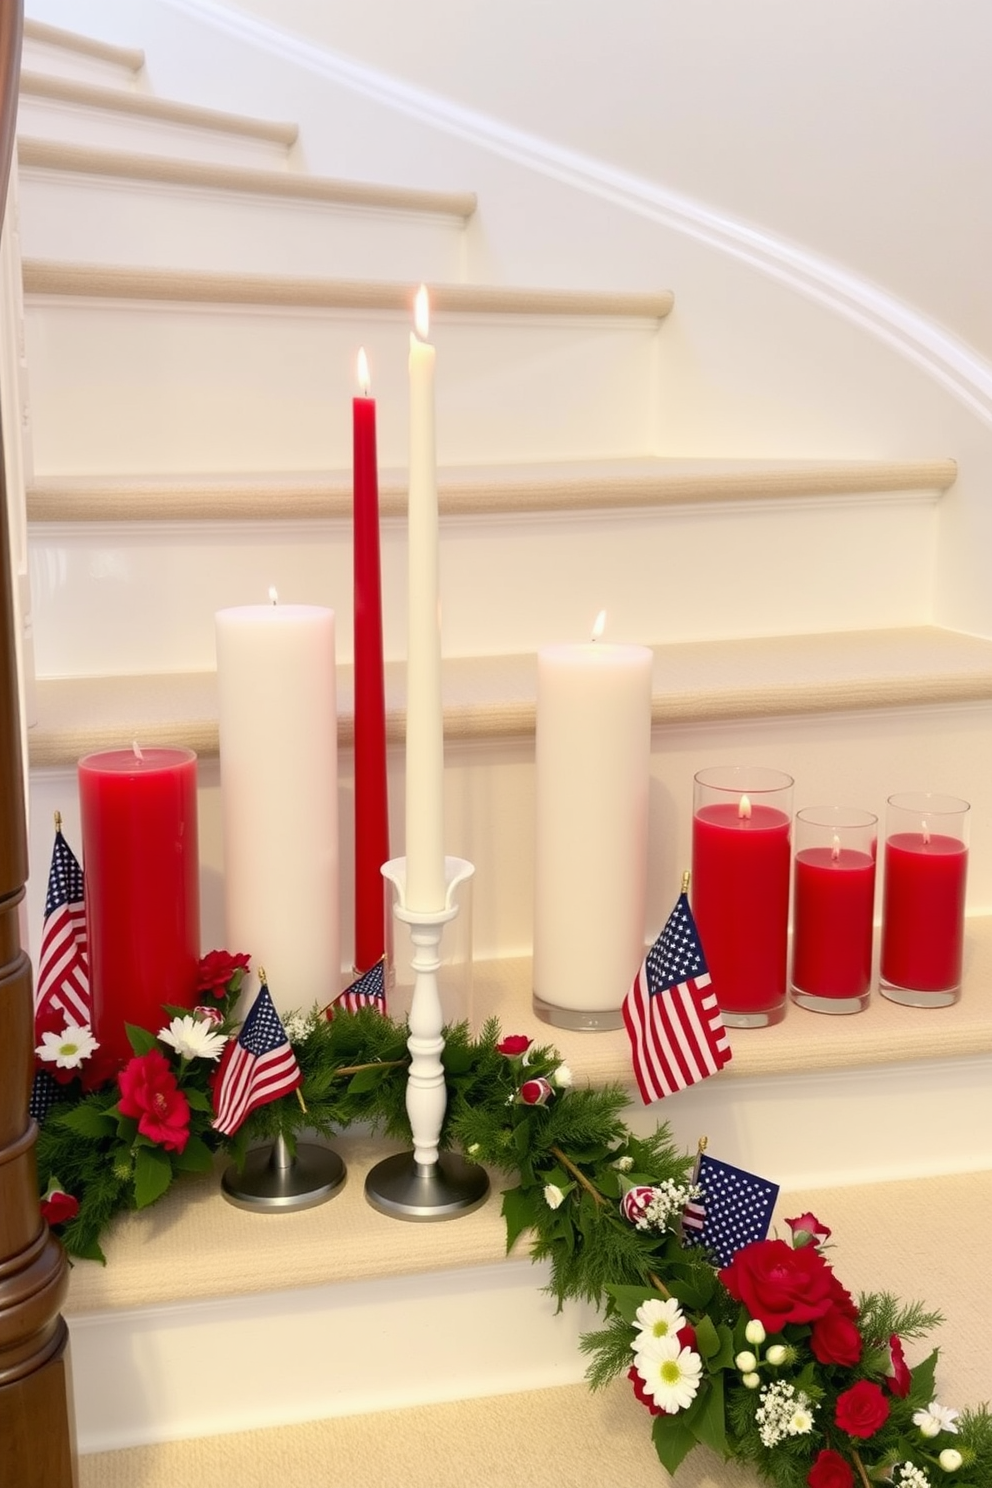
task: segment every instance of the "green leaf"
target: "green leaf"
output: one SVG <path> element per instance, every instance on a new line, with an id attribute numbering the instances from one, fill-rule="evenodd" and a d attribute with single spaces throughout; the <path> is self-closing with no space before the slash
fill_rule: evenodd
<path id="1" fill-rule="evenodd" d="M 697 1268 L 692 1274 L 680 1276 L 669 1276 L 665 1281 L 671 1293 L 683 1306 L 697 1310 L 704 1310 L 711 1300 L 715 1289 L 715 1283 L 710 1275 Z"/>
<path id="2" fill-rule="evenodd" d="M 532 1204 L 523 1190 L 518 1187 L 503 1191 L 501 1212 L 507 1227 L 507 1254 L 511 1251 L 518 1238 L 532 1224 Z"/>
<path id="3" fill-rule="evenodd" d="M 707 1388 L 701 1389 L 686 1414 L 686 1423 L 698 1441 L 722 1456 L 727 1456 L 727 1447 L 724 1406 L 724 1379 L 722 1373 L 710 1378 Z"/>
<path id="4" fill-rule="evenodd" d="M 717 1330 L 708 1315 L 703 1315 L 695 1325 L 697 1350 L 705 1360 L 711 1359 L 719 1352 L 721 1345 L 721 1340 Z"/>
<path id="5" fill-rule="evenodd" d="M 939 1349 L 934 1349 L 928 1357 L 911 1369 L 911 1386 L 908 1398 L 913 1405 L 925 1406 L 935 1398 L 935 1377 L 939 1354 Z"/>
<path id="6" fill-rule="evenodd" d="M 204 1092 L 195 1087 L 184 1087 L 183 1092 L 191 1109 L 202 1112 L 209 1112 L 213 1109 L 210 1097 Z"/>
<path id="7" fill-rule="evenodd" d="M 145 1029 L 129 1023 L 125 1023 L 125 1031 L 135 1055 L 140 1057 L 157 1047 L 157 1040 L 154 1034 Z"/>
<path id="8" fill-rule="evenodd" d="M 134 1184 L 135 1201 L 138 1208 L 144 1208 L 155 1202 L 170 1186 L 173 1176 L 172 1162 L 162 1149 L 155 1147 L 149 1148 L 141 1146 L 135 1150 Z"/>
<path id="9" fill-rule="evenodd" d="M 707 1366 L 711 1373 L 732 1367 L 735 1356 L 734 1340 L 732 1330 L 726 1324 L 720 1323 L 717 1328 L 720 1346 L 717 1352 L 707 1360 Z"/>
<path id="10" fill-rule="evenodd" d="M 80 1136 L 97 1139 L 113 1136 L 117 1129 L 117 1119 L 104 1110 L 100 1110 L 90 1105 L 82 1104 L 66 1112 L 58 1118 L 60 1125 Z"/>
<path id="11" fill-rule="evenodd" d="M 657 1454 L 663 1466 L 669 1474 L 674 1474 L 684 1459 L 696 1444 L 696 1438 L 685 1424 L 683 1415 L 681 1413 L 671 1416 L 659 1416 L 655 1418 L 652 1433 L 652 1437 Z"/>
<path id="12" fill-rule="evenodd" d="M 381 1068 L 371 1067 L 356 1072 L 349 1080 L 347 1090 L 349 1095 L 367 1093 L 375 1090 L 380 1082 L 384 1072 Z"/>
<path id="13" fill-rule="evenodd" d="M 470 1072 L 475 1062 L 475 1053 L 470 1046 L 456 1046 L 452 1047 L 446 1046 L 442 1054 L 442 1062 L 445 1072 L 450 1076 L 461 1075 Z"/>
<path id="14" fill-rule="evenodd" d="M 181 1172 L 202 1172 L 211 1170 L 213 1162 L 213 1155 L 203 1140 L 197 1136 L 191 1134 L 182 1153 L 176 1155 L 173 1161 L 175 1170 Z"/>

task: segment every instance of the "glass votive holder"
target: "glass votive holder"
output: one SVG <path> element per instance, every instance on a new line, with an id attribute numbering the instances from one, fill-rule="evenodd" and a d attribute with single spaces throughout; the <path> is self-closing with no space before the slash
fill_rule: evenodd
<path id="1" fill-rule="evenodd" d="M 915 1007 L 942 1007 L 956 1002 L 960 994 L 968 853 L 967 838 L 969 803 L 950 795 L 917 792 L 894 795 L 887 802 L 884 862 L 880 991 L 888 1000 Z"/>
<path id="2" fill-rule="evenodd" d="M 878 817 L 869 812 L 837 805 L 799 810 L 795 820 L 791 995 L 795 1004 L 816 1012 L 843 1014 L 861 1011 L 870 999 Z"/>
<path id="3" fill-rule="evenodd" d="M 694 780 L 691 901 L 700 939 L 725 1024 L 732 1027 L 761 1027 L 780 1022 L 786 1011 L 793 777 L 783 772 L 763 767 L 721 766 L 698 771 Z"/>

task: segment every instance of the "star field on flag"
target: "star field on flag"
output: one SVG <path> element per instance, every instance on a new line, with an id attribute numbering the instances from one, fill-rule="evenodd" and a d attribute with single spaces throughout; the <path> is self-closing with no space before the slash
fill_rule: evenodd
<path id="1" fill-rule="evenodd" d="M 384 1014 L 386 1010 L 385 987 L 385 957 L 383 957 L 339 994 L 324 1012 L 329 1020 L 339 1008 L 353 1013 L 364 1007 L 373 1007 Z"/>
<path id="2" fill-rule="evenodd" d="M 302 1082 L 303 1076 L 264 980 L 238 1036 L 226 1045 L 218 1071 L 214 1101 L 216 1112 L 212 1127 L 231 1137 L 250 1113 L 259 1107 L 296 1089 Z"/>
<path id="3" fill-rule="evenodd" d="M 735 1253 L 747 1245 L 766 1238 L 780 1187 L 756 1175 L 713 1158 L 704 1152 L 700 1155 L 695 1183 L 702 1191 L 699 1199 L 690 1201 L 683 1214 L 683 1245 L 687 1248 L 701 1245 L 713 1253 L 721 1266 L 729 1265 Z"/>

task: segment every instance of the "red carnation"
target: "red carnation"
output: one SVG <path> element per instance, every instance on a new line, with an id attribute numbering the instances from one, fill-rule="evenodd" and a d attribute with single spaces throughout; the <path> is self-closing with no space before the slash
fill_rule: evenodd
<path id="1" fill-rule="evenodd" d="M 818 1248 L 831 1236 L 831 1230 L 820 1222 L 815 1215 L 808 1211 L 798 1217 L 784 1220 L 789 1225 L 792 1235 L 792 1243 L 795 1248 L 811 1245 Z"/>
<path id="2" fill-rule="evenodd" d="M 838 1308 L 834 1307 L 813 1323 L 810 1345 L 815 1358 L 822 1364 L 836 1364 L 852 1367 L 860 1361 L 862 1349 L 862 1338 L 855 1324 Z"/>
<path id="3" fill-rule="evenodd" d="M 668 1413 L 656 1405 L 651 1395 L 647 1392 L 644 1380 L 635 1367 L 631 1366 L 628 1372 L 628 1378 L 632 1381 L 636 1398 L 647 1407 L 653 1416 L 664 1415 Z"/>
<path id="4" fill-rule="evenodd" d="M 554 1096 L 554 1089 L 551 1084 L 546 1078 L 538 1077 L 525 1082 L 520 1090 L 521 1101 L 529 1105 L 544 1105 Z"/>
<path id="5" fill-rule="evenodd" d="M 117 1107 L 123 1115 L 137 1119 L 139 1132 L 168 1150 L 183 1152 L 189 1136 L 190 1111 L 186 1097 L 180 1090 L 167 1060 L 157 1048 L 143 1055 L 135 1057 L 119 1072 L 118 1080 L 122 1094 Z"/>
<path id="6" fill-rule="evenodd" d="M 242 953 L 233 954 L 223 950 L 212 950 L 202 957 L 198 965 L 197 980 L 197 991 L 219 999 L 226 995 L 231 981 L 238 972 L 243 976 L 250 966 L 250 956 Z"/>
<path id="7" fill-rule="evenodd" d="M 629 1189 L 623 1194 L 620 1205 L 623 1217 L 632 1224 L 636 1224 L 648 1206 L 656 1196 L 653 1186 L 639 1185 Z"/>
<path id="8" fill-rule="evenodd" d="M 835 1409 L 835 1422 L 838 1427 L 852 1436 L 863 1438 L 871 1437 L 884 1423 L 889 1416 L 889 1404 L 879 1385 L 871 1381 L 861 1380 L 837 1398 Z"/>
<path id="9" fill-rule="evenodd" d="M 720 1280 L 734 1299 L 742 1303 L 751 1317 L 761 1320 L 768 1332 L 780 1332 L 787 1323 L 810 1322 L 830 1311 L 832 1303 L 831 1289 L 832 1273 L 818 1250 L 811 1246 L 795 1249 L 783 1240 L 766 1240 L 752 1243 L 737 1252 L 729 1265 L 718 1273 Z"/>
<path id="10" fill-rule="evenodd" d="M 52 1227 L 63 1223 L 75 1217 L 79 1211 L 79 1202 L 75 1197 L 59 1189 L 53 1189 L 41 1199 L 40 1206 L 43 1219 Z"/>
<path id="11" fill-rule="evenodd" d="M 891 1394 L 899 1398 L 906 1398 L 911 1387 L 911 1373 L 905 1362 L 904 1354 L 900 1338 L 896 1335 L 891 1335 L 889 1342 L 890 1373 L 884 1377 L 883 1382 Z"/>
<path id="12" fill-rule="evenodd" d="M 812 1466 L 806 1480 L 810 1488 L 851 1488 L 854 1483 L 854 1476 L 851 1468 L 844 1458 L 834 1451 L 827 1449 L 820 1451 L 816 1460 Z"/>
<path id="13" fill-rule="evenodd" d="M 509 1035 L 496 1045 L 496 1051 L 508 1057 L 514 1057 L 524 1054 L 530 1046 L 532 1040 L 524 1035 Z"/>

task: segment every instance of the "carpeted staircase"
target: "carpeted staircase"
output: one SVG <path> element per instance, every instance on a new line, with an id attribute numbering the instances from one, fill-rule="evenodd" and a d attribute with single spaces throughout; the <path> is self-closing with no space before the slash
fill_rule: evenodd
<path id="1" fill-rule="evenodd" d="M 834 1264 L 849 1288 L 888 1288 L 945 1309 L 946 1399 L 960 1405 L 989 1393 L 988 1173 L 992 862 L 987 748 L 992 710 L 992 643 L 934 622 L 933 551 L 943 502 L 953 499 L 957 449 L 941 445 L 922 455 L 788 433 L 761 454 L 748 434 L 748 389 L 723 433 L 683 413 L 706 352 L 698 294 L 627 269 L 620 247 L 585 290 L 555 246 L 554 206 L 534 207 L 524 173 L 498 201 L 428 161 L 425 189 L 372 175 L 388 145 L 404 160 L 404 123 L 384 116 L 375 138 L 347 142 L 363 169 L 333 177 L 309 170 L 296 126 L 167 99 L 134 36 L 95 43 L 28 21 L 19 127 L 19 236 L 13 244 L 25 335 L 4 362 L 19 378 L 26 527 L 20 570 L 31 781 L 31 933 L 40 927 L 54 808 L 78 846 L 74 761 L 85 751 L 131 740 L 189 744 L 199 752 L 204 940 L 223 941 L 213 612 L 279 592 L 338 611 L 343 865 L 351 858 L 350 403 L 357 346 L 367 346 L 380 410 L 387 701 L 392 744 L 404 737 L 406 342 L 413 288 L 428 280 L 437 322 L 448 849 L 476 862 L 472 907 L 477 961 L 471 1014 L 546 1036 L 530 1012 L 535 648 L 547 639 L 580 638 L 605 604 L 614 634 L 655 646 L 650 928 L 659 929 L 687 861 L 692 771 L 737 756 L 793 770 L 799 806 L 827 794 L 878 809 L 893 789 L 951 789 L 975 803 L 966 988 L 956 1008 L 924 1014 L 879 1001 L 858 1018 L 828 1019 L 794 1010 L 779 1028 L 734 1035 L 734 1062 L 721 1076 L 631 1120 L 668 1119 L 689 1150 L 705 1132 L 715 1153 L 782 1182 L 779 1217 L 811 1204 L 835 1230 Z M 447 1226 L 399 1225 L 364 1204 L 362 1173 L 383 1149 L 360 1135 L 341 1139 L 350 1179 L 338 1199 L 304 1215 L 258 1218 L 223 1204 L 215 1177 L 122 1224 L 110 1239 L 108 1269 L 77 1265 L 69 1294 L 84 1488 L 214 1483 L 522 1485 L 538 1474 L 569 1486 L 660 1478 L 644 1413 L 623 1387 L 590 1398 L 575 1341 L 592 1314 L 554 1315 L 525 1256 L 504 1260 L 498 1202 Z M 623 1034 L 554 1037 L 579 1079 L 630 1081 Z M 680 1470 L 680 1488 L 728 1488 L 744 1479 L 712 1461 Z M 531 212 L 535 246 L 510 252 L 507 221 Z M 402 754 L 390 757 L 393 820 L 402 820 Z"/>

